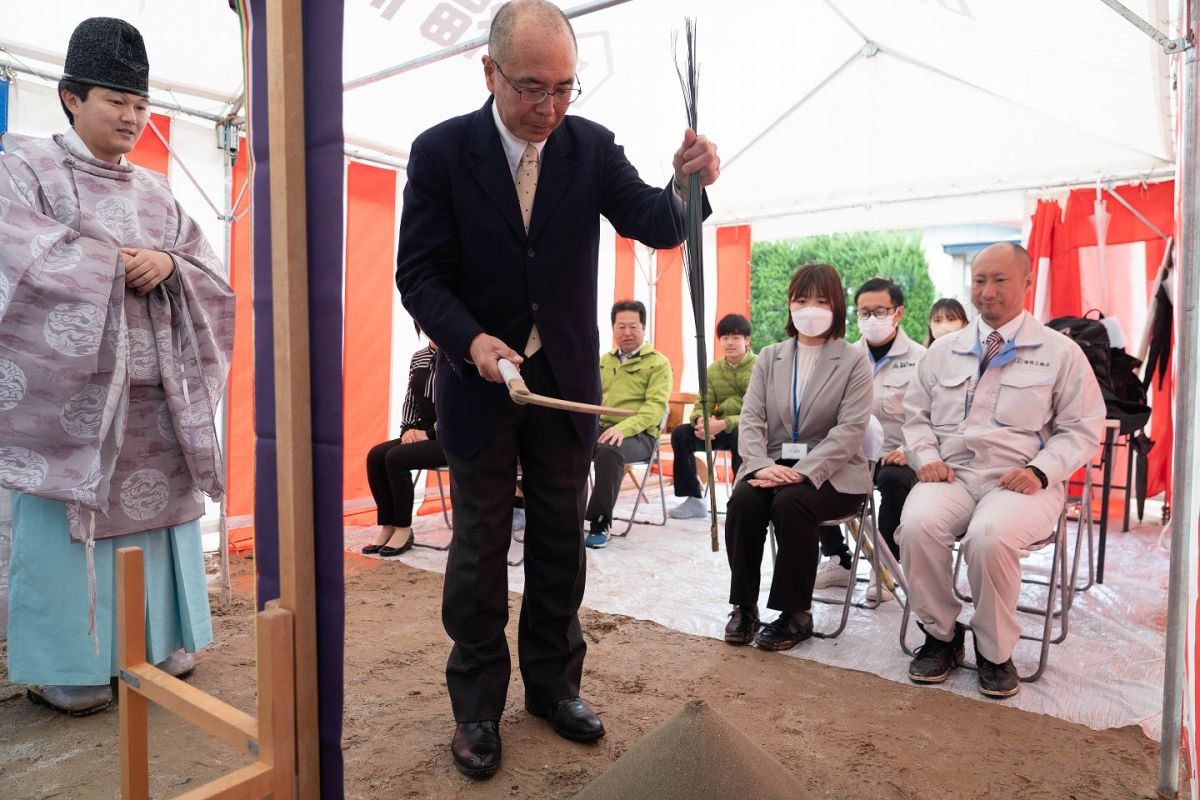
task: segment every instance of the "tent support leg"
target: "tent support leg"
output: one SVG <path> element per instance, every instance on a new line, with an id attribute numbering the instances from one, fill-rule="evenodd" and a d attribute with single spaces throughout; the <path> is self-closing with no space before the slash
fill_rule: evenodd
<path id="1" fill-rule="evenodd" d="M 1196 417 L 1198 406 L 1198 389 L 1195 372 L 1200 324 L 1197 314 L 1200 303 L 1200 222 L 1197 204 L 1200 199 L 1200 124 L 1200 74 L 1197 62 L 1197 49 L 1193 46 L 1182 53 L 1180 69 L 1183 95 L 1179 161 L 1180 202 L 1178 290 L 1175 307 L 1177 323 L 1175 360 L 1177 377 L 1173 483 L 1173 496 L 1177 509 L 1172 533 L 1168 599 L 1168 611 L 1158 794 L 1166 799 L 1179 796 L 1180 730 L 1185 711 L 1185 630 L 1189 620 L 1188 599 L 1190 579 L 1191 540 L 1200 507 L 1195 486 L 1197 457 Z M 1185 16 L 1187 37 L 1193 41 L 1200 21 L 1200 0 L 1188 0 Z"/>

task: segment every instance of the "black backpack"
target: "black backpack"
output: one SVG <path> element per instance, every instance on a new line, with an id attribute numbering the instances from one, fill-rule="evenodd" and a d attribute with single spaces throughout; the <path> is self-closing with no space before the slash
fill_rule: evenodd
<path id="1" fill-rule="evenodd" d="M 1086 317 L 1065 316 L 1050 320 L 1046 325 L 1074 340 L 1087 357 L 1106 400 L 1110 397 L 1116 397 L 1111 372 L 1111 348 L 1107 329 L 1099 320 Z"/>
<path id="2" fill-rule="evenodd" d="M 1106 327 L 1099 320 L 1104 317 L 1098 310 L 1093 309 L 1086 314 L 1096 313 L 1099 317 L 1060 317 L 1046 322 L 1047 326 L 1071 338 L 1081 349 L 1091 365 L 1105 401 L 1107 418 L 1121 420 L 1121 434 L 1132 433 L 1144 427 L 1149 420 L 1150 408 L 1145 402 L 1144 390 L 1139 394 L 1130 391 L 1130 383 L 1138 383 L 1134 370 L 1141 362 L 1122 351 L 1111 347 Z"/>

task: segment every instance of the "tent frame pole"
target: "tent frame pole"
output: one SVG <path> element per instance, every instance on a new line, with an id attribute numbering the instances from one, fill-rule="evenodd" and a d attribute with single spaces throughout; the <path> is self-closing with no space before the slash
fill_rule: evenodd
<path id="1" fill-rule="evenodd" d="M 1195 41 L 1200 20 L 1200 0 L 1188 0 L 1185 12 L 1185 33 L 1190 45 L 1182 54 L 1180 69 L 1182 96 L 1179 165 L 1179 269 L 1175 270 L 1179 281 L 1175 304 L 1176 328 L 1174 361 L 1176 377 L 1174 459 L 1172 489 L 1175 509 L 1171 540 L 1167 628 L 1158 793 L 1162 798 L 1178 798 L 1179 791 L 1181 724 L 1185 711 L 1185 645 L 1191 577 L 1192 540 L 1200 506 L 1195 484 L 1197 459 L 1196 414 L 1200 406 L 1195 372 L 1200 334 L 1200 207 L 1200 123 L 1200 76 Z"/>
<path id="2" fill-rule="evenodd" d="M 1184 51 L 1194 45 L 1185 37 L 1172 39 L 1161 32 L 1151 23 L 1145 20 L 1118 0 L 1099 0 L 1159 44 L 1168 55 Z"/>

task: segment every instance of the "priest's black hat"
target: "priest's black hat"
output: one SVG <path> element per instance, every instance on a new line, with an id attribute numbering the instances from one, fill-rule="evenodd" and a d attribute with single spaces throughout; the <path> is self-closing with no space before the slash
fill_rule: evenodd
<path id="1" fill-rule="evenodd" d="M 143 38 L 136 28 L 124 20 L 107 17 L 92 17 L 80 23 L 71 36 L 65 61 L 63 79 L 80 83 L 98 86 L 148 97 L 149 65 Z"/>

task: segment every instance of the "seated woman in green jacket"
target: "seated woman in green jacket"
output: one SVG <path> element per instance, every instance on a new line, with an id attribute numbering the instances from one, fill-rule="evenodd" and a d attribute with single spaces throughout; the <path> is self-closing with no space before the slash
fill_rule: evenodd
<path id="1" fill-rule="evenodd" d="M 737 444 L 737 430 L 743 397 L 749 384 L 756 356 L 750 352 L 751 325 L 747 318 L 738 314 L 728 314 L 719 321 L 716 332 L 724 356 L 708 365 L 707 406 L 710 410 L 709 427 L 713 450 L 728 450 L 732 452 L 732 467 L 735 473 L 742 465 Z M 695 453 L 704 449 L 704 431 L 702 407 L 698 404 L 692 414 L 690 423 L 678 425 L 672 433 L 674 494 L 685 499 L 668 513 L 674 519 L 706 518 L 709 509 L 701 499 L 701 487 L 697 477 Z"/>

